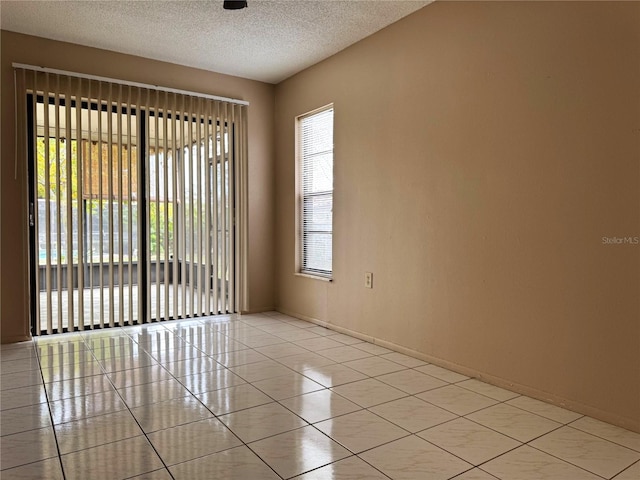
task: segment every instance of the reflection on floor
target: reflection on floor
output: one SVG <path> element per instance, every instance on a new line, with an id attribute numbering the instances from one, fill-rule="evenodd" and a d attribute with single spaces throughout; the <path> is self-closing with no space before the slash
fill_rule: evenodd
<path id="1" fill-rule="evenodd" d="M 1 409 L 1 478 L 68 479 L 105 478 L 186 479 L 461 479 L 640 479 L 640 435 L 500 388 L 276 312 L 257 315 L 225 316 L 41 337 L 32 342 L 2 346 Z"/>
<path id="2" fill-rule="evenodd" d="M 137 322 L 139 317 L 138 310 L 138 284 L 123 285 L 122 289 L 116 285 L 113 290 L 113 302 L 109 294 L 109 288 L 84 288 L 83 293 L 83 317 L 85 328 L 95 325 L 109 324 L 110 320 L 110 305 L 113 303 L 113 321 L 122 325 Z M 176 313 L 180 316 L 194 316 L 189 312 L 208 312 L 215 311 L 213 295 L 208 295 L 193 288 L 170 284 L 150 284 L 149 310 L 153 319 L 174 317 Z M 74 323 L 78 326 L 79 298 L 79 290 L 75 289 L 70 292 L 66 289 L 51 291 L 51 305 L 47 301 L 47 291 L 41 291 L 39 297 L 41 331 L 47 331 L 47 320 L 50 314 L 53 329 L 68 328 L 69 324 L 69 305 L 73 305 Z M 219 299 L 219 311 L 222 309 L 222 303 Z"/>

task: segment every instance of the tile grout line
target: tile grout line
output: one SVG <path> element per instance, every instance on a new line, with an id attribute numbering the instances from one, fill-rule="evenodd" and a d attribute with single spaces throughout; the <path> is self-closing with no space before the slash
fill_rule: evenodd
<path id="1" fill-rule="evenodd" d="M 40 362 L 40 357 L 39 350 L 37 347 L 38 340 L 32 338 L 32 342 L 34 342 L 35 351 L 38 362 L 40 373 L 42 380 L 42 387 L 44 391 L 47 402 L 47 407 L 51 423 L 51 429 L 52 429 L 55 441 L 58 460 L 62 474 L 63 480 L 66 480 L 66 474 L 62 460 L 62 457 L 58 440 L 52 411 L 51 410 L 51 403 L 49 400 L 49 394 L 45 386 L 45 381 L 41 363 Z"/>
<path id="2" fill-rule="evenodd" d="M 147 432 L 144 431 L 137 418 L 133 414 L 128 404 L 122 396 L 100 362 L 98 362 L 103 373 L 107 380 L 115 391 L 118 396 L 125 406 L 127 410 L 140 429 L 146 440 L 160 460 L 165 469 L 168 473 L 172 480 L 176 480 L 166 464 L 164 460 L 160 455 L 156 448 L 153 444 L 148 437 Z M 143 473 L 138 473 L 134 476 L 145 474 L 151 472 L 141 472 Z M 95 359 L 95 356 L 92 349 L 91 351 L 91 352 Z M 122 329 L 122 327 L 118 327 L 116 328 Z M 135 436 L 130 438 L 136 438 Z"/>
<path id="3" fill-rule="evenodd" d="M 251 449 L 246 442 L 243 441 L 239 436 L 235 434 L 231 428 L 230 428 L 223 422 L 219 420 L 219 416 L 214 413 L 201 399 L 184 385 L 179 379 L 181 377 L 176 377 L 173 373 L 166 368 L 165 365 L 159 362 L 158 364 L 165 370 L 167 371 L 169 375 L 181 385 L 189 392 L 189 396 L 193 397 L 196 401 L 200 403 L 205 409 L 211 413 L 216 420 L 217 420 L 237 438 L 243 445 L 239 445 L 247 447 L 251 451 L 270 469 L 280 478 L 282 478 L 274 469 Z M 202 458 L 213 454 L 210 453 L 193 459 L 187 460 L 183 462 L 179 462 L 171 466 L 178 465 Z M 169 472 L 171 478 L 175 480 L 173 475 L 166 465 L 164 461 L 157 451 L 156 452 L 161 459 L 166 468 Z M 219 453 L 238 447 L 233 447 L 225 449 L 212 453 L 215 454 Z M 202 352 L 205 357 L 211 358 L 215 363 L 215 359 L 205 352 Z M 194 423 L 201 420 L 194 420 L 196 421 L 186 423 L 181 425 L 186 425 L 190 423 Z M 246 410 L 253 407 L 247 407 L 247 408 L 239 410 L 238 411 Z M 251 385 L 251 383 L 245 380 L 246 384 Z M 227 388 L 231 388 L 229 387 L 224 387 L 221 389 Z M 230 371 L 229 369 L 223 366 L 226 369 Z M 172 362 L 165 362 L 168 363 L 174 363 Z M 206 391 L 201 393 L 207 393 Z M 234 412 L 228 412 L 231 413 L 236 413 Z M 176 333 L 172 332 L 174 335 Z"/>
<path id="4" fill-rule="evenodd" d="M 258 458 L 272 470 L 279 478 L 284 478 L 276 472 L 260 455 L 251 448 L 250 443 L 253 443 L 277 436 L 282 434 L 287 433 L 304 428 L 309 427 L 313 427 L 315 431 L 316 431 L 326 436 L 330 441 L 335 442 L 340 445 L 348 451 L 352 453 L 351 457 L 352 456 L 358 456 L 346 447 L 330 437 L 320 430 L 315 427 L 312 423 L 308 422 L 303 418 L 299 416 L 296 412 L 292 411 L 287 407 L 279 402 L 281 401 L 274 398 L 267 393 L 261 390 L 253 385 L 254 382 L 249 381 L 240 376 L 246 383 L 246 384 L 258 389 L 272 400 L 272 402 L 245 408 L 237 410 L 220 415 L 216 414 L 207 407 L 207 405 L 203 403 L 200 399 L 185 386 L 185 389 L 190 392 L 192 396 L 193 396 L 206 408 L 211 412 L 214 417 L 220 421 L 219 417 L 222 416 L 243 411 L 262 406 L 267 405 L 270 403 L 274 403 L 286 409 L 294 415 L 296 416 L 306 423 L 306 425 L 282 432 L 277 433 L 251 442 L 246 442 L 234 432 L 232 428 L 228 426 L 223 422 L 221 422 L 228 430 L 242 442 L 242 444 L 255 454 Z M 302 373 L 297 372 L 286 365 L 282 364 L 274 358 L 268 357 L 270 361 L 274 361 L 281 365 L 282 365 L 290 370 L 294 373 L 300 374 Z M 261 347 L 251 347 L 247 345 L 248 349 L 255 352 L 262 353 L 256 350 L 256 348 L 263 348 Z M 322 465 L 316 468 L 322 468 L 335 462 L 332 461 L 324 465 Z M 170 372 L 169 372 L 174 378 L 184 386 L 179 379 L 181 377 L 176 377 Z M 265 379 L 255 380 L 257 382 L 263 380 L 268 380 L 273 378 L 277 378 L 278 376 L 274 377 L 270 377 Z M 329 387 L 325 387 L 322 385 L 324 388 L 316 391 L 328 390 L 331 391 Z M 359 404 L 360 410 L 356 410 L 359 411 L 357 412 L 366 410 L 366 408 L 362 407 Z M 291 344 L 295 344 L 292 342 L 284 341 L 283 343 Z M 302 472 L 299 474 L 294 475 L 294 477 L 300 475 L 308 472 Z M 292 398 L 300 395 L 296 395 L 287 398 Z M 248 364 L 257 363 L 261 363 L 259 362 L 252 362 Z M 333 392 L 331 392 L 339 396 L 342 396 L 334 392 Z M 218 390 L 226 388 L 231 388 L 229 387 L 224 387 Z M 209 356 L 204 351 L 203 353 L 207 356 Z M 409 434 L 402 438 L 411 435 Z M 163 364 L 162 367 L 166 369 Z M 315 393 L 313 392 L 306 392 L 309 393 Z M 216 361 L 211 357 L 213 361 Z M 373 378 L 372 376 L 367 378 Z M 349 413 L 355 413 L 354 411 Z M 329 418 L 335 418 L 334 416 Z M 369 463 L 366 460 L 365 463 Z M 276 345 L 281 345 L 280 343 Z M 309 351 L 311 353 L 315 353 L 310 351 Z M 286 400 L 286 398 L 281 400 Z M 342 414 L 338 416 L 343 416 Z M 215 453 L 220 453 L 219 451 Z M 202 456 L 198 458 L 203 458 Z M 348 456 L 344 458 L 349 458 Z M 180 463 L 185 463 L 184 461 Z M 228 367 L 227 370 L 232 371 L 228 369 Z M 374 468 L 376 467 L 371 466 Z M 172 362 L 167 362 L 170 363 Z M 304 377 L 307 378 L 309 377 Z M 385 442 L 388 443 L 390 442 Z M 236 447 L 231 447 L 234 448 Z M 339 459 L 342 460 L 344 459 Z M 190 461 L 192 460 L 187 460 Z"/>

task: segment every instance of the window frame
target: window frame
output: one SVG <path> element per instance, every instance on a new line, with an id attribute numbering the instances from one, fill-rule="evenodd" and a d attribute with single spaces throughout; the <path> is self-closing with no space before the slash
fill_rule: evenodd
<path id="1" fill-rule="evenodd" d="M 333 206 L 335 186 L 335 139 L 333 139 L 331 151 L 331 167 L 332 171 L 331 190 L 304 194 L 304 163 L 302 143 L 302 123 L 307 118 L 332 110 L 335 116 L 334 104 L 331 103 L 295 117 L 295 158 L 296 204 L 295 227 L 296 236 L 295 261 L 295 275 L 332 282 L 334 273 L 333 256 L 333 228 L 334 224 L 333 211 Z M 305 264 L 305 231 L 304 226 L 305 204 L 308 198 L 329 197 L 332 205 L 331 212 L 331 234 L 331 265 L 329 271 L 322 271 L 304 268 Z M 331 126 L 333 138 L 335 134 L 335 119 L 332 115 Z"/>

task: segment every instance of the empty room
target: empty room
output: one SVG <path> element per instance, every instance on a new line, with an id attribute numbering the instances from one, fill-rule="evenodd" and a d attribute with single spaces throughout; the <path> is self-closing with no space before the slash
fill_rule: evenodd
<path id="1" fill-rule="evenodd" d="M 0 479 L 231 479 L 638 480 L 640 469 L 640 2 L 528 2 L 394 0 L 0 1 Z"/>

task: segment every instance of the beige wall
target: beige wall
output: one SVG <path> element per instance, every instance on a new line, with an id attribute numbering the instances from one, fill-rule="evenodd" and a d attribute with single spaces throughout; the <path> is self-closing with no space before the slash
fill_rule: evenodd
<path id="1" fill-rule="evenodd" d="M 0 322 L 2 342 L 13 341 L 27 336 L 29 331 L 27 242 L 26 217 L 26 164 L 21 159 L 18 166 L 18 179 L 14 178 L 14 95 L 12 62 L 22 63 L 165 86 L 246 100 L 250 102 L 249 118 L 249 309 L 254 310 L 272 309 L 274 302 L 273 272 L 274 230 L 274 179 L 273 175 L 274 149 L 273 142 L 274 86 L 268 84 L 107 51 L 2 31 L 1 36 L 1 139 L 0 246 Z"/>
<path id="2" fill-rule="evenodd" d="M 640 236 L 640 3 L 437 2 L 276 86 L 277 306 L 282 311 L 325 322 L 414 351 L 436 362 L 640 431 L 640 245 L 604 246 L 602 236 Z M 294 116 L 332 102 L 335 107 L 334 281 L 330 283 L 295 276 Z M 374 290 L 364 289 L 364 271 L 374 272 Z"/>

